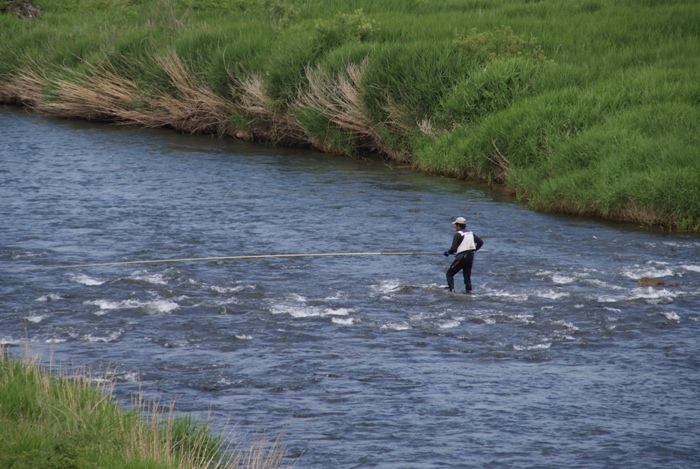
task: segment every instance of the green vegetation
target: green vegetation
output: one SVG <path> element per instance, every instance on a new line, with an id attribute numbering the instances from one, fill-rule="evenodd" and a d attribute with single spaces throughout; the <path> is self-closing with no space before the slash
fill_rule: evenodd
<path id="1" fill-rule="evenodd" d="M 132 403 L 131 410 L 124 410 L 113 401 L 111 391 L 113 383 L 105 374 L 96 383 L 80 371 L 77 376 L 53 376 L 34 361 L 11 358 L 0 348 L 0 467 L 11 469 L 121 469 L 126 467 L 136 469 L 208 469 L 249 468 L 270 469 L 282 466 L 284 447 L 277 441 L 267 446 L 263 438 L 248 451 L 229 451 L 223 438 L 213 435 L 207 425 L 197 423 L 186 417 L 174 417 L 172 405 L 166 412 L 158 404 L 138 398 Z"/>
<path id="2" fill-rule="evenodd" d="M 550 0 L 208 0 L 34 0 L 44 16 L 30 20 L 0 14 L 0 102 L 22 104 L 41 113 L 228 136 L 293 145 L 306 145 L 335 154 L 373 153 L 430 173 L 501 184 L 535 209 L 662 226 L 671 230 L 700 232 L 700 5 L 694 0 L 573 0 L 565 2 Z"/>

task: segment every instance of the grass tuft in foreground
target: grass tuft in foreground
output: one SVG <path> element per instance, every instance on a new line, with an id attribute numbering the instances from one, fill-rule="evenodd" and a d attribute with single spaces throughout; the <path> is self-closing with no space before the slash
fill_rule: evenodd
<path id="1" fill-rule="evenodd" d="M 187 417 L 175 417 L 173 406 L 164 408 L 156 402 L 148 402 L 139 397 L 133 402 L 129 410 L 125 410 L 112 399 L 113 382 L 105 372 L 98 380 L 91 379 L 83 372 L 70 376 L 66 374 L 55 376 L 37 363 L 37 359 L 12 358 L 0 347 L 0 467 L 16 469 L 120 469 L 126 467 L 134 469 L 214 469 L 252 468 L 269 469 L 282 467 L 285 448 L 279 439 L 270 443 L 263 438 L 248 451 L 231 450 L 223 437 L 214 435 L 206 424 L 197 423 Z"/>

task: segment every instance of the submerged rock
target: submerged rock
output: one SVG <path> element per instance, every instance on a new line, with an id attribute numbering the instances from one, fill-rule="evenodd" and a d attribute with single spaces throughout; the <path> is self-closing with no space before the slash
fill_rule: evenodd
<path id="1" fill-rule="evenodd" d="M 654 287 L 665 286 L 666 284 L 662 279 L 649 277 L 641 277 L 638 282 L 638 286 L 643 287 Z"/>

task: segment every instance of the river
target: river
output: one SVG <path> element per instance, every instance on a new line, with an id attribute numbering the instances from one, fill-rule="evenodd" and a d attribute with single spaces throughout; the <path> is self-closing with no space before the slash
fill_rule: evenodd
<path id="1" fill-rule="evenodd" d="M 139 391 L 175 405 L 176 412 L 210 418 L 215 429 L 235 427 L 237 435 L 282 434 L 288 457 L 299 468 L 700 468 L 700 237 L 538 213 L 480 187 L 369 161 L 213 138 L 30 116 L 18 109 L 0 107 L 0 344 L 19 355 L 25 343 L 45 361 L 116 371 L 116 396 L 128 404 L 130 393 Z M 450 246 L 454 217 L 465 216 L 471 229 L 486 242 L 473 263 L 473 295 L 446 292 L 444 275 L 449 262 L 441 253 Z M 272 254 L 396 251 L 431 254 L 260 258 L 55 268 L 80 264 Z M 662 278 L 666 287 L 637 287 L 641 276 Z"/>

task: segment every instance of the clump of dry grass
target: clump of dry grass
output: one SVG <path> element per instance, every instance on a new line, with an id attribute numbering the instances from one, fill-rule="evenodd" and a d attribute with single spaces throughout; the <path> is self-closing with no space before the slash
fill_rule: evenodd
<path id="1" fill-rule="evenodd" d="M 510 162 L 507 157 L 503 155 L 497 146 L 495 140 L 492 141 L 493 148 L 491 152 L 486 156 L 493 166 L 491 172 L 493 181 L 497 183 L 504 183 L 507 181 L 511 166 Z"/>
<path id="2" fill-rule="evenodd" d="M 48 79 L 37 70 L 28 70 L 10 77 L 0 84 L 0 102 L 11 104 L 24 105 L 22 106 L 32 107 L 42 99 L 42 90 Z"/>
<path id="3" fill-rule="evenodd" d="M 370 120 L 362 102 L 361 80 L 362 72 L 362 65 L 348 64 L 344 73 L 339 74 L 335 79 L 319 68 L 307 67 L 306 72 L 308 83 L 308 90 L 300 90 L 292 106 L 293 111 L 298 112 L 306 108 L 312 109 L 325 117 L 342 131 L 352 136 L 355 141 L 371 145 L 377 140 Z M 304 126 L 300 121 L 300 126 Z"/>
<path id="4" fill-rule="evenodd" d="M 133 118 L 130 107 L 139 88 L 133 82 L 122 77 L 107 68 L 101 67 L 96 67 L 88 73 L 70 73 L 69 78 L 59 79 L 46 79 L 46 86 L 49 90 L 50 98 L 37 101 L 34 105 L 35 109 L 44 114 L 62 117 L 77 118 L 90 120 L 120 122 L 131 122 Z"/>
<path id="5" fill-rule="evenodd" d="M 303 145 L 308 143 L 307 135 L 304 131 L 286 112 L 279 110 L 266 91 L 263 79 L 258 75 L 251 75 L 241 80 L 235 80 L 230 90 L 235 99 L 235 111 L 247 118 L 247 129 L 235 131 L 233 136 L 248 140 L 267 141 L 292 145 Z"/>
<path id="6" fill-rule="evenodd" d="M 170 90 L 145 90 L 135 82 L 122 76 L 107 65 L 87 66 L 80 72 L 65 68 L 49 69 L 33 63 L 31 68 L 11 78 L 2 88 L 0 99 L 5 102 L 22 104 L 42 114 L 55 116 L 129 124 L 152 128 L 169 127 L 183 132 L 225 134 L 229 132 L 229 120 L 232 112 L 232 103 L 209 89 L 186 67 L 175 53 L 154 59 L 170 80 Z"/>
<path id="7" fill-rule="evenodd" d="M 190 133 L 203 133 L 226 134 L 228 130 L 228 123 L 232 110 L 231 102 L 216 94 L 198 80 L 194 73 L 184 65 L 176 53 L 172 52 L 168 55 L 155 60 L 170 79 L 174 93 L 158 92 L 146 100 L 146 111 L 140 124 L 149 127 L 171 127 L 179 131 Z"/>
<path id="8" fill-rule="evenodd" d="M 366 60 L 358 64 L 350 63 L 345 67 L 345 71 L 334 77 L 319 68 L 306 67 L 306 76 L 308 83 L 308 89 L 300 89 L 291 106 L 291 112 L 298 115 L 307 108 L 323 116 L 340 131 L 350 136 L 355 150 L 375 152 L 386 155 L 397 161 L 406 161 L 406 156 L 394 148 L 385 144 L 377 130 L 378 126 L 372 119 L 364 101 L 364 91 L 362 81 L 365 68 L 367 64 Z M 310 137 L 313 145 L 327 152 L 326 143 Z M 304 129 L 304 124 L 297 117 L 296 121 L 300 127 Z M 307 129 L 306 135 L 313 135 Z"/>

